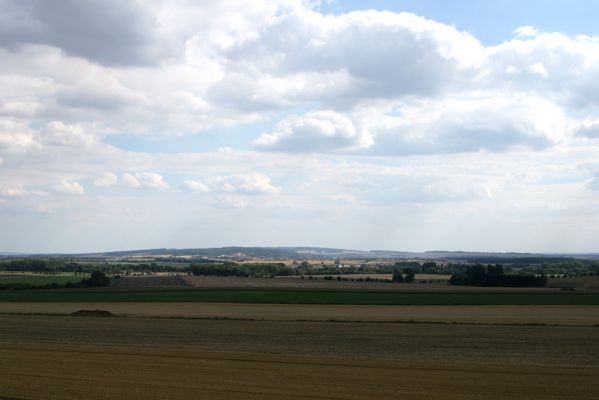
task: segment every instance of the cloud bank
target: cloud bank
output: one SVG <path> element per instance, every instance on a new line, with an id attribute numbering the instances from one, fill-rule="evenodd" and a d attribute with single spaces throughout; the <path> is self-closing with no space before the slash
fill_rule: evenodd
<path id="1" fill-rule="evenodd" d="M 482 43 L 473 33 L 412 13 L 374 10 L 329 14 L 311 2 L 295 1 L 160 2 L 114 1 L 0 1 L 0 216 L 6 222 L 0 230 L 0 241 L 15 250 L 34 250 L 31 243 L 44 243 L 46 250 L 90 249 L 84 239 L 103 248 L 222 245 L 230 243 L 275 245 L 310 244 L 407 249 L 452 248 L 492 250 L 594 249 L 597 234 L 597 155 L 599 151 L 599 37 L 543 31 L 531 25 L 515 26 L 512 34 L 499 44 Z M 72 226 L 89 227 L 90 237 L 74 237 Z M 121 236 L 107 234 L 115 223 L 123 227 Z M 459 237 L 456 226 L 471 232 Z M 487 238 L 490 225 L 498 228 Z M 422 228 L 433 224 L 436 232 Z"/>

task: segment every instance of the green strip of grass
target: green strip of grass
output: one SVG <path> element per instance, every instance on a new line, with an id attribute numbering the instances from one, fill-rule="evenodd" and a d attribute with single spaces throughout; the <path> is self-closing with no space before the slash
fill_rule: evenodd
<path id="1" fill-rule="evenodd" d="M 142 289 L 132 290 L 100 289 L 72 290 L 0 291 L 0 301 L 5 302 L 204 302 L 249 303 L 306 304 L 385 305 L 599 305 L 599 293 L 473 293 L 441 292 L 435 293 L 323 290 L 240 289 Z"/>
<path id="2" fill-rule="evenodd" d="M 0 284 L 15 284 L 42 285 L 46 285 L 56 283 L 63 285 L 69 282 L 76 283 L 87 277 L 83 275 L 58 275 L 24 274 L 15 274 L 11 275 L 5 274 L 7 275 L 0 275 Z"/>

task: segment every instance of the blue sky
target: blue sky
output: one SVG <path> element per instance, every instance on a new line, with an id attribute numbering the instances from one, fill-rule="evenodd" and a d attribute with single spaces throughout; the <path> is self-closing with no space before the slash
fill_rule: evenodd
<path id="1" fill-rule="evenodd" d="M 597 252 L 599 184 L 599 35 L 595 2 L 517 1 L 348 1 L 313 3 L 296 0 L 205 2 L 65 1 L 30 3 L 6 0 L 0 2 L 0 85 L 0 251 L 45 252 L 75 252 L 160 247 L 207 247 L 237 245 L 282 246 L 304 245 L 360 249 Z"/>
<path id="2" fill-rule="evenodd" d="M 599 5 L 596 1 L 588 0 L 565 1 L 553 0 L 531 0 L 527 1 L 505 0 L 454 0 L 450 1 L 436 0 L 376 0 L 374 1 L 336 1 L 323 5 L 323 11 L 337 14 L 357 10 L 373 9 L 397 12 L 410 12 L 451 25 L 455 25 L 457 29 L 470 32 L 486 45 L 494 45 L 511 38 L 513 30 L 519 26 L 532 25 L 545 32 L 559 32 L 570 35 L 584 34 L 591 35 L 599 35 L 599 27 L 596 22 L 599 12 Z"/>

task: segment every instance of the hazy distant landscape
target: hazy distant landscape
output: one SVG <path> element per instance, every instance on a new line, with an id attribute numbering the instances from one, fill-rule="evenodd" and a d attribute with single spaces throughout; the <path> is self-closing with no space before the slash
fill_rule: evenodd
<path id="1" fill-rule="evenodd" d="M 404 399 L 441 400 L 598 400 L 599 392 L 599 3 L 591 0 L 461 0 L 324 0 L 84 0 L 0 0 L 0 400 L 303 399 L 352 400 Z"/>
<path id="2" fill-rule="evenodd" d="M 106 257 L 180 256 L 244 258 L 243 257 L 282 259 L 330 259 L 334 258 L 353 259 L 408 259 L 412 258 L 425 259 L 437 259 L 441 258 L 456 259 L 465 259 L 502 258 L 506 259 L 529 258 L 557 258 L 561 257 L 570 258 L 595 259 L 599 258 L 599 253 L 550 253 L 546 254 L 538 253 L 517 253 L 450 251 L 436 251 L 416 252 L 381 250 L 370 250 L 366 251 L 315 247 L 221 247 L 219 248 L 201 248 L 179 249 L 168 248 L 139 250 L 113 251 L 94 253 L 70 254 L 64 253 L 34 254 L 0 252 L 0 256 L 51 256 L 58 257 L 62 256 L 73 257 Z"/>

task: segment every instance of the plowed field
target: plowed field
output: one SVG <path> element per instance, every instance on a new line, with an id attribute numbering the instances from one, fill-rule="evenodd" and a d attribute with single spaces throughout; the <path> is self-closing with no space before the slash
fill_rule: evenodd
<path id="1" fill-rule="evenodd" d="M 0 315 L 0 399 L 11 399 L 339 399 L 599 399 L 599 329 L 590 327 L 500 326 L 368 323 L 232 321 L 171 319 Z"/>

